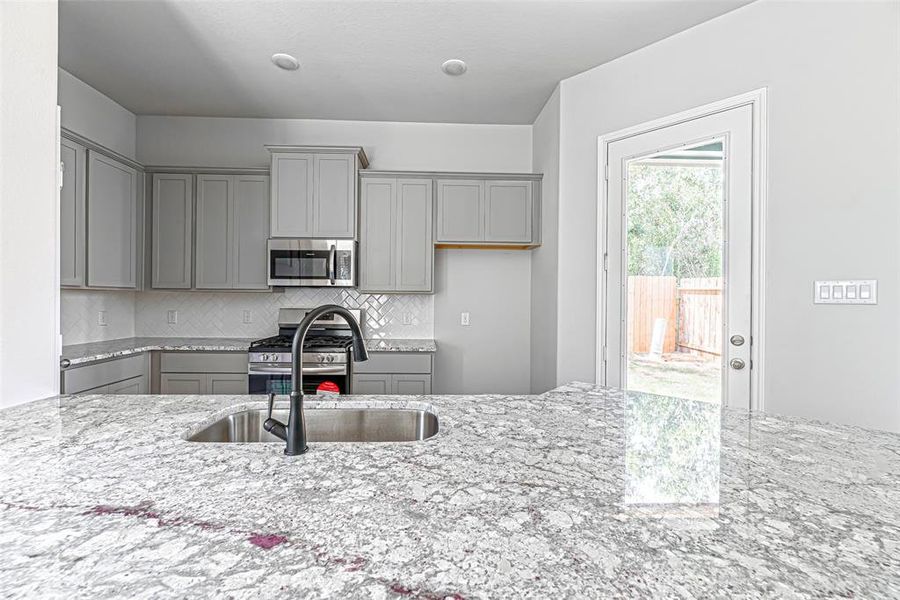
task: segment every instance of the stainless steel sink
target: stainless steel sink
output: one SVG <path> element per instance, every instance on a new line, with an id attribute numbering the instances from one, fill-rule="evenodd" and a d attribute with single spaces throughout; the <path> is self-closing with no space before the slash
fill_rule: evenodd
<path id="1" fill-rule="evenodd" d="M 435 435 L 439 428 L 437 416 L 425 410 L 368 408 L 364 409 L 339 409 L 307 408 L 306 414 L 308 442 L 408 442 L 425 440 Z M 266 409 L 241 411 L 221 419 L 189 437 L 188 441 L 226 443 L 285 442 L 263 430 L 263 424 L 266 419 Z M 275 410 L 272 417 L 282 422 L 287 422 L 288 410 Z"/>

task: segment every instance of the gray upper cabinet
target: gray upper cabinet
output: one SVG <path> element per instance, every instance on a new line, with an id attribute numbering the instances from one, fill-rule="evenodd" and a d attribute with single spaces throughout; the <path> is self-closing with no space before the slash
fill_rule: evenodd
<path id="1" fill-rule="evenodd" d="M 431 292 L 433 288 L 433 188 L 431 179 L 412 179 L 372 178 L 362 177 L 361 181 L 360 230 L 360 290 L 367 292 Z"/>
<path id="2" fill-rule="evenodd" d="M 397 183 L 396 179 L 362 178 L 361 183 L 360 214 L 360 291 L 396 291 L 397 243 L 396 245 Z"/>
<path id="3" fill-rule="evenodd" d="M 268 289 L 266 267 L 266 243 L 269 224 L 269 177 L 253 175 L 204 175 L 197 175 L 195 287 L 199 289 Z"/>
<path id="4" fill-rule="evenodd" d="M 232 247 L 234 232 L 234 181 L 231 175 L 197 175 L 197 182 L 196 275 L 195 287 L 199 289 L 227 289 L 233 286 L 233 258 Z"/>
<path id="5" fill-rule="evenodd" d="M 397 187 L 397 290 L 407 292 L 433 292 L 433 255 L 434 251 L 433 236 L 433 185 L 431 180 L 417 179 L 399 179 Z"/>
<path id="6" fill-rule="evenodd" d="M 271 222 L 270 229 L 272 237 L 315 238 L 356 238 L 357 198 L 356 182 L 358 167 L 366 165 L 365 155 L 360 148 L 270 146 L 271 158 Z"/>
<path id="7" fill-rule="evenodd" d="M 192 262 L 194 195 L 193 176 L 189 174 L 154 174 L 152 181 L 152 247 L 151 263 L 152 275 L 151 284 L 153 288 L 190 289 L 192 284 Z"/>
<path id="8" fill-rule="evenodd" d="M 502 176 L 492 174 L 480 179 L 470 179 L 457 176 L 436 180 L 437 192 L 436 243 L 466 246 L 486 246 L 513 245 L 517 247 L 531 247 L 540 245 L 540 175 Z"/>
<path id="9" fill-rule="evenodd" d="M 315 161 L 314 228 L 312 233 L 313 237 L 340 238 L 355 238 L 356 202 L 356 181 L 355 156 L 338 154 L 316 154 Z"/>
<path id="10" fill-rule="evenodd" d="M 274 152 L 271 157 L 271 237 L 311 237 L 313 233 L 313 208 L 315 155 L 311 153 L 292 153 Z"/>
<path id="11" fill-rule="evenodd" d="M 138 175 L 135 169 L 107 156 L 88 150 L 87 237 L 87 285 L 97 287 L 135 288 L 137 281 L 137 223 Z"/>
<path id="12" fill-rule="evenodd" d="M 437 209 L 438 215 L 437 242 L 472 242 L 483 241 L 484 209 L 484 182 L 476 180 L 437 180 Z"/>
<path id="13" fill-rule="evenodd" d="M 235 175 L 235 216 L 233 254 L 234 273 L 233 278 L 234 287 L 240 289 L 268 289 L 267 261 L 267 250 L 266 245 L 269 228 L 269 176 Z"/>
<path id="14" fill-rule="evenodd" d="M 85 282 L 84 270 L 85 262 L 85 247 L 86 173 L 86 148 L 63 137 L 60 148 L 62 167 L 62 187 L 60 191 L 60 282 L 62 286 L 83 286 Z"/>
<path id="15" fill-rule="evenodd" d="M 532 216 L 533 210 L 532 181 L 486 181 L 485 186 L 484 239 L 488 242 L 511 242 L 530 243 L 532 239 Z"/>

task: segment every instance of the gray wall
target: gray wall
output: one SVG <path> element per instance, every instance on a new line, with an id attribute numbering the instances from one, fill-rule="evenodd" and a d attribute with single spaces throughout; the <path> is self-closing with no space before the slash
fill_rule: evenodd
<path id="1" fill-rule="evenodd" d="M 532 251 L 531 276 L 531 392 L 538 394 L 557 386 L 557 346 L 558 242 L 559 188 L 559 140 L 560 95 L 558 86 L 547 102 L 533 125 L 532 136 L 533 169 L 544 174 L 542 189 L 542 246 Z"/>
<path id="2" fill-rule="evenodd" d="M 436 255 L 435 278 L 435 338 L 438 342 L 437 366 L 434 381 L 434 391 L 439 394 L 530 393 L 530 252 L 516 251 L 437 250 Z M 463 310 L 470 312 L 470 326 L 460 325 L 460 314 Z"/>
<path id="3" fill-rule="evenodd" d="M 769 191 L 767 227 L 765 406 L 769 411 L 900 431 L 900 362 L 898 297 L 900 202 L 900 70 L 900 4 L 893 2 L 775 2 L 759 1 L 560 83 L 561 105 L 559 263 L 559 380 L 595 380 L 598 136 L 761 87 L 769 89 Z M 811 299 L 813 279 L 878 278 L 879 305 L 865 307 L 814 306 Z"/>
<path id="4" fill-rule="evenodd" d="M 58 71 L 58 100 L 62 110 L 62 126 L 127 157 L 134 159 L 136 147 L 136 116 L 111 99 L 61 68 Z"/>
<path id="5" fill-rule="evenodd" d="M 56 124 L 57 66 L 57 2 L 0 2 L 0 406 L 8 406 L 55 394 L 58 389 L 58 315 L 57 208 L 58 204 Z"/>

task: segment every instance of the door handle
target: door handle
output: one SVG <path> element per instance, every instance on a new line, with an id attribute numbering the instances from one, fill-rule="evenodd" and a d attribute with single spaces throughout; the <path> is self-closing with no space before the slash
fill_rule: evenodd
<path id="1" fill-rule="evenodd" d="M 331 285 L 335 285 L 337 263 L 336 265 L 336 245 L 331 245 L 329 254 L 328 265 L 328 274 Z"/>
<path id="2" fill-rule="evenodd" d="M 745 366 L 745 361 L 739 358 L 731 359 L 729 363 L 731 367 L 736 370 L 742 370 Z"/>

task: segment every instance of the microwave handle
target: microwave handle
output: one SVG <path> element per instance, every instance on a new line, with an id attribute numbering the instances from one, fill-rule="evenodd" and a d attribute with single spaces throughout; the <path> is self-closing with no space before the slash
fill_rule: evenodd
<path id="1" fill-rule="evenodd" d="M 336 247 L 333 243 L 330 248 L 328 263 L 328 275 L 331 285 L 335 285 L 336 281 L 336 272 L 337 268 L 336 259 Z"/>

